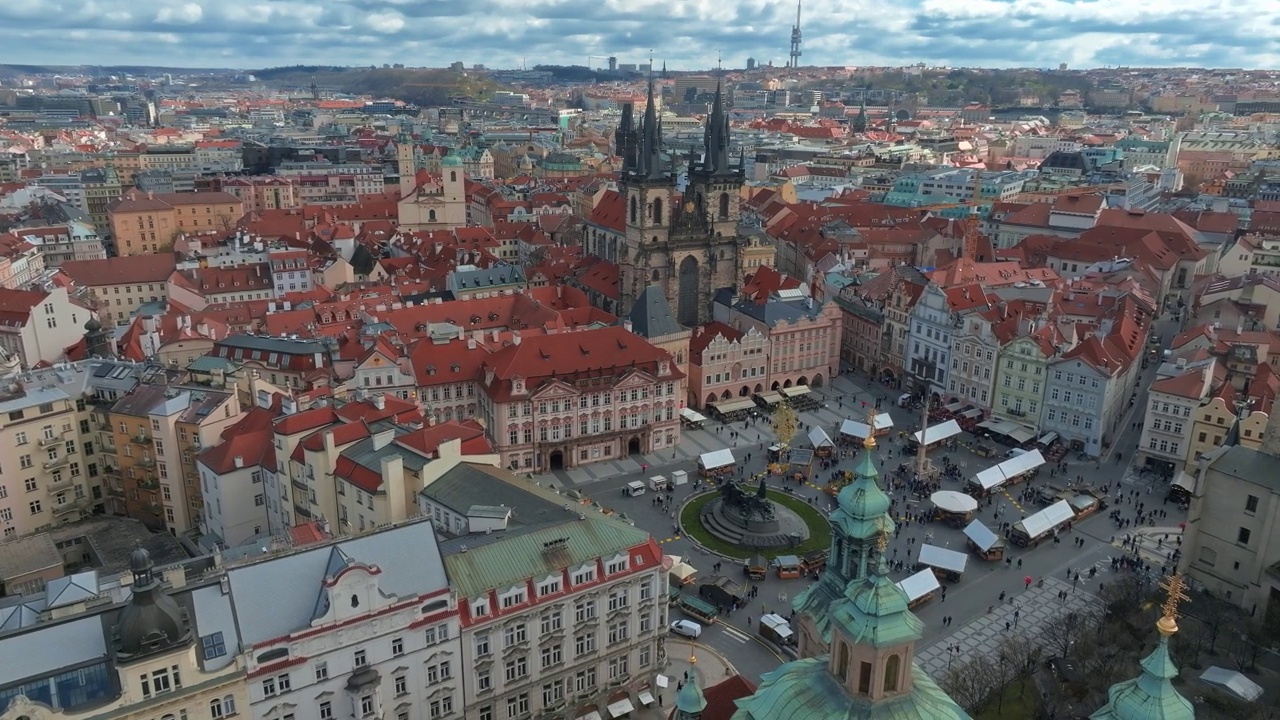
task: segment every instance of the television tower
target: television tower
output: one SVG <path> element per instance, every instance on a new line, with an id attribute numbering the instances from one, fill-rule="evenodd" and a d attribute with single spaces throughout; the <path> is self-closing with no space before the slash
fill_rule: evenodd
<path id="1" fill-rule="evenodd" d="M 802 37 L 801 26 L 801 6 L 802 0 L 797 0 L 797 15 L 795 24 L 792 29 L 791 34 L 790 53 L 790 66 L 793 70 L 798 69 L 801 55 L 802 55 L 801 44 Z"/>

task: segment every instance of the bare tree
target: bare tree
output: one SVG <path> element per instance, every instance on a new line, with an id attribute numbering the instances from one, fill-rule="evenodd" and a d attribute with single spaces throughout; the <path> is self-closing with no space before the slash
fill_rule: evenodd
<path id="1" fill-rule="evenodd" d="M 975 655 L 970 658 L 955 664 L 944 675 L 940 685 L 955 701 L 971 713 L 977 713 L 989 697 L 993 689 L 993 681 L 996 671 L 994 664 L 984 655 Z"/>
<path id="2" fill-rule="evenodd" d="M 1066 658 L 1071 654 L 1073 647 L 1081 637 L 1085 629 L 1081 615 L 1073 611 L 1057 616 L 1040 627 L 1040 637 L 1043 642 L 1057 657 Z"/>
<path id="3" fill-rule="evenodd" d="M 1008 661 L 1015 677 L 1020 679 L 1030 677 L 1035 671 L 1042 660 L 1043 651 L 1039 644 L 1024 634 L 1018 633 L 1005 638 L 1000 647 L 1000 652 Z"/>

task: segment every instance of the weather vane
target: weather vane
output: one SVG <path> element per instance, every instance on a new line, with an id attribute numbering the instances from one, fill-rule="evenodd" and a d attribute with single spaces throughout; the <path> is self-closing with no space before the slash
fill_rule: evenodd
<path id="1" fill-rule="evenodd" d="M 877 446 L 875 438 L 875 429 L 877 414 L 873 406 L 868 412 L 867 421 L 868 428 L 866 437 L 864 438 L 863 447 L 867 450 L 874 450 Z"/>
<path id="2" fill-rule="evenodd" d="M 881 515 L 877 522 L 878 534 L 876 544 L 880 553 L 883 554 L 887 548 L 889 543 L 889 531 L 887 525 L 885 516 Z"/>

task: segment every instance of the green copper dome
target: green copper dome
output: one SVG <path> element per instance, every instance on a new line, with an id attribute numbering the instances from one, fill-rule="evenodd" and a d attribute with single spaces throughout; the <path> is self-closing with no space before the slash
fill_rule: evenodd
<path id="1" fill-rule="evenodd" d="M 829 611 L 833 626 L 853 644 L 887 647 L 919 640 L 924 623 L 910 611 L 908 597 L 890 578 L 886 561 L 881 553 L 877 569 L 861 582 L 855 581 L 850 583 L 843 598 L 832 603 Z"/>
<path id="2" fill-rule="evenodd" d="M 840 527 L 845 537 L 860 539 L 869 538 L 881 532 L 893 532 L 895 526 L 889 514 L 890 500 L 877 484 L 878 473 L 873 452 L 867 450 L 862 453 L 862 458 L 854 472 L 855 480 L 840 490 L 837 497 L 838 511 L 831 516 L 831 522 Z"/>
<path id="3" fill-rule="evenodd" d="M 682 713 L 696 716 L 704 710 L 707 704 L 704 696 L 696 680 L 696 676 L 691 675 L 689 680 L 684 684 L 677 694 L 676 699 L 676 708 Z"/>
<path id="4" fill-rule="evenodd" d="M 1191 702 L 1177 692 L 1170 681 L 1179 674 L 1168 653 L 1168 637 L 1162 633 L 1159 643 L 1153 652 L 1141 661 L 1142 673 L 1138 678 L 1118 683 L 1110 688 L 1108 704 L 1090 716 L 1090 720 L 1194 720 L 1195 712 Z"/>
<path id="5" fill-rule="evenodd" d="M 463 164 L 462 160 L 458 157 L 454 155 L 447 155 L 441 159 L 441 167 L 461 167 Z"/>

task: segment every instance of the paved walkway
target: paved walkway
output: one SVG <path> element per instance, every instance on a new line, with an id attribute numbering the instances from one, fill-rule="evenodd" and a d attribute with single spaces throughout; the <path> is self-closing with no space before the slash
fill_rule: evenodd
<path id="1" fill-rule="evenodd" d="M 1174 565 L 1171 555 L 1174 550 L 1180 547 L 1179 541 L 1183 533 L 1182 529 L 1176 526 L 1158 526 L 1154 527 L 1144 527 L 1118 532 L 1112 545 L 1132 553 L 1135 549 L 1141 558 L 1156 568 L 1164 566 L 1172 567 Z M 1136 548 L 1122 546 L 1125 535 L 1136 536 L 1137 540 Z"/>
<path id="2" fill-rule="evenodd" d="M 1024 592 L 1013 594 L 1002 604 L 997 605 L 992 612 L 986 613 L 959 627 L 916 655 L 916 660 L 923 670 L 938 681 L 945 676 L 950 663 L 964 661 L 976 655 L 995 656 L 1006 633 L 1006 622 L 1010 630 L 1033 638 L 1040 628 L 1065 612 L 1085 610 L 1096 602 L 1096 596 L 1058 578 L 1046 578 L 1043 587 L 1033 586 Z M 1067 592 L 1066 600 L 1059 599 L 1059 592 Z M 957 647 L 956 652 L 949 651 L 948 647 Z"/>
<path id="3" fill-rule="evenodd" d="M 665 719 L 671 711 L 675 700 L 677 683 L 682 682 L 689 671 L 695 675 L 702 690 L 738 673 L 730 661 L 718 652 L 704 645 L 673 637 L 668 637 L 665 644 L 668 663 L 662 674 L 669 678 L 669 685 L 656 694 L 660 698 L 661 706 L 656 705 L 636 709 L 632 716 L 640 720 L 654 720 Z"/>

